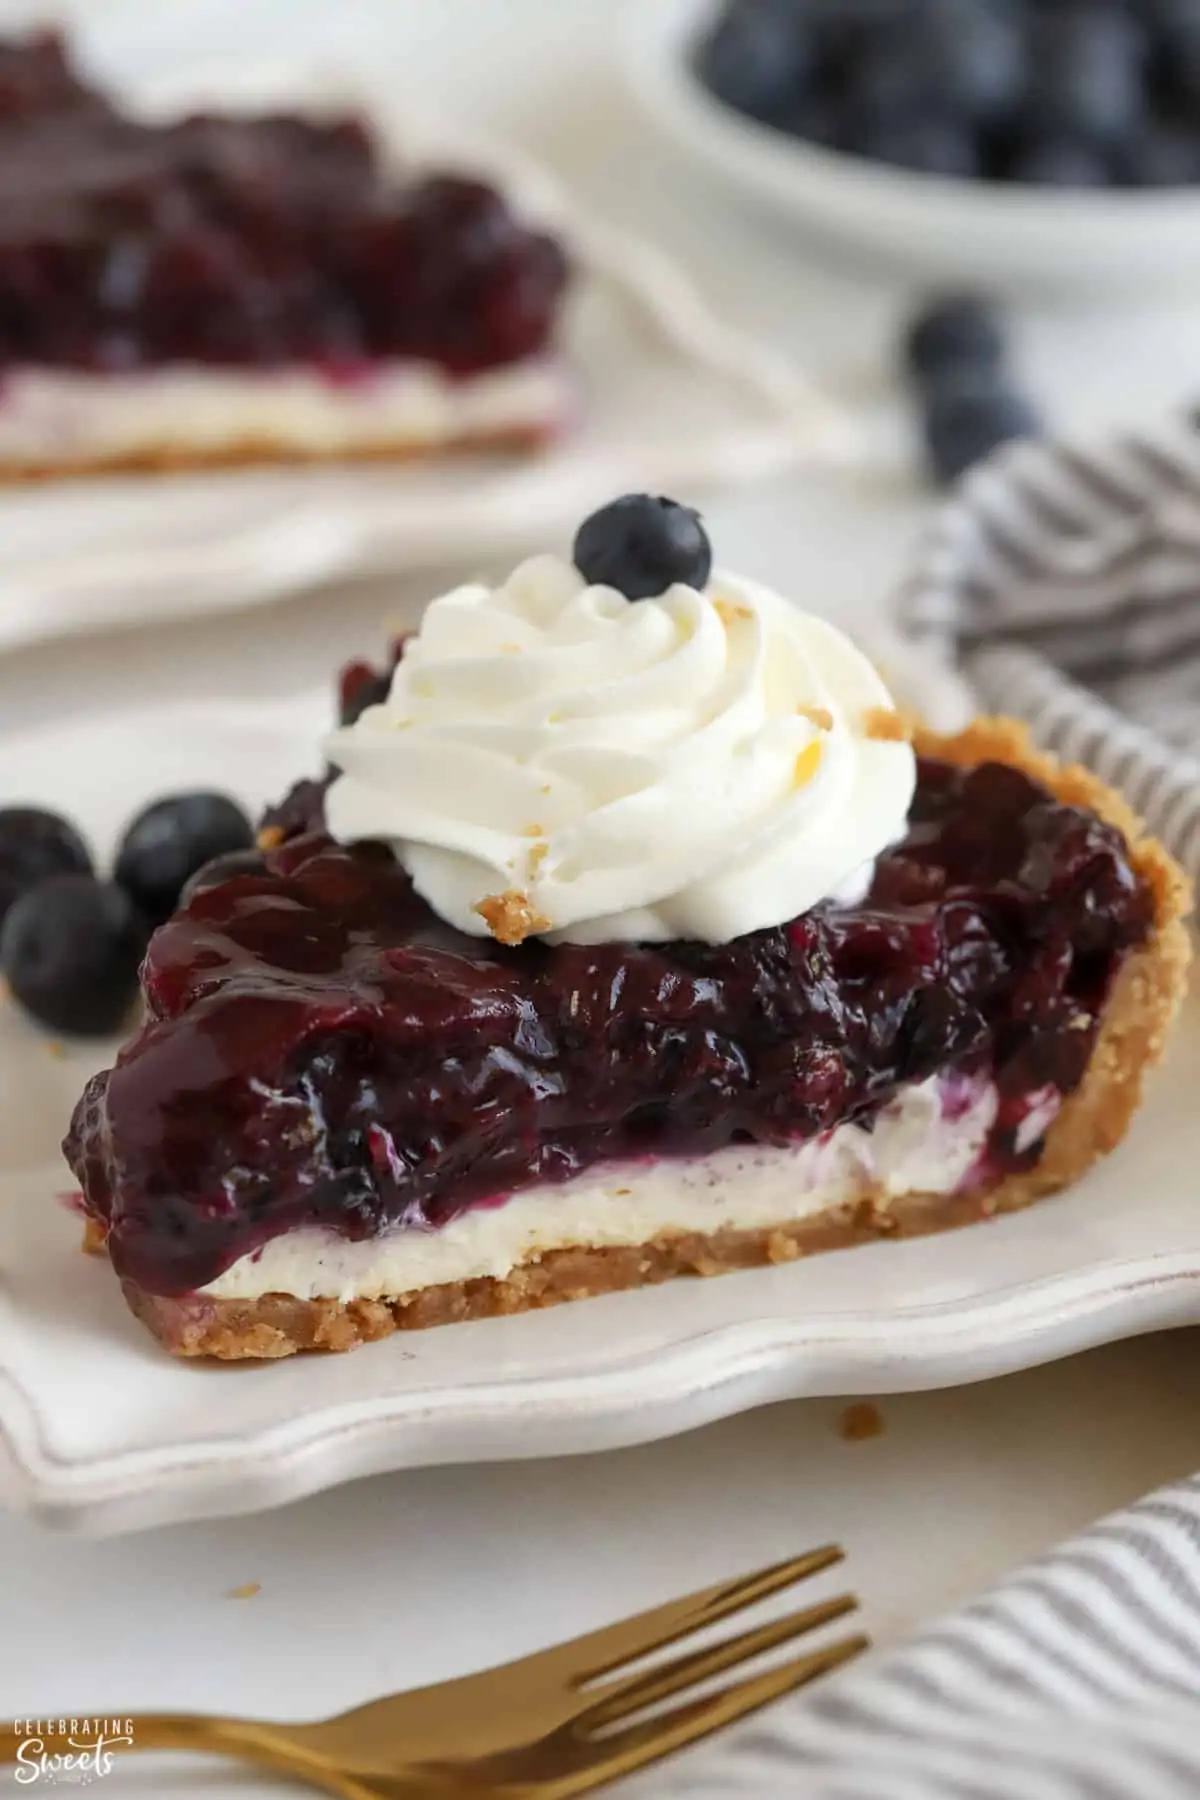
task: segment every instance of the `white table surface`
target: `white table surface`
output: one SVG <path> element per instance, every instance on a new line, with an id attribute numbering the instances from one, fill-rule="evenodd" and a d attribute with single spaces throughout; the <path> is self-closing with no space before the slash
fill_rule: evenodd
<path id="1" fill-rule="evenodd" d="M 1200 1464 L 1200 1343 L 1193 1332 L 1107 1348 L 1055 1367 L 966 1390 L 888 1400 L 882 1438 L 850 1445 L 838 1435 L 838 1402 L 791 1403 L 658 1446 L 582 1460 L 421 1473 L 371 1480 L 271 1515 L 169 1530 L 98 1545 L 55 1537 L 21 1519 L 0 1520 L 0 1715 L 19 1716 L 190 1706 L 301 1717 L 516 1654 L 689 1587 L 834 1536 L 844 1540 L 875 1640 L 886 1643 L 1104 1511 Z M 903 284 L 876 269 L 849 269 L 704 185 L 630 108 L 616 66 L 616 0 L 226 0 L 88 0 L 85 11 L 94 51 L 113 69 L 226 51 L 269 56 L 282 36 L 362 67 L 427 108 L 434 93 L 448 109 L 509 132 L 552 160 L 603 208 L 640 221 L 690 261 L 728 307 L 819 368 L 842 394 L 878 414 L 881 444 L 899 441 L 905 415 L 889 375 L 889 342 L 905 298 Z M 0 665 L 0 710 L 26 718 L 156 686 L 180 694 L 310 686 L 349 650 L 377 643 L 380 619 L 397 599 L 377 586 L 298 598 L 283 610 L 11 656 Z M 789 483 L 708 506 L 723 561 L 784 583 L 797 597 L 860 625 L 878 608 L 929 503 L 886 454 L 874 477 Z M 1200 310 L 1180 299 L 1140 312 L 1019 312 L 1020 365 L 1054 417 L 1076 425 L 1145 414 L 1200 389 Z M 168 1800 L 264 1791 L 240 1775 L 146 1762 L 108 1776 L 104 1793 Z M 0 0 L 0 26 L 46 10 Z M 262 1584 L 251 1600 L 228 1597 L 244 1583 Z"/>

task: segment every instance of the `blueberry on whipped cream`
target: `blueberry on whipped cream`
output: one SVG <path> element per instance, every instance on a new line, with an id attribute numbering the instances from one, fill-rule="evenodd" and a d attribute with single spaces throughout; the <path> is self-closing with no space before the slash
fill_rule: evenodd
<path id="1" fill-rule="evenodd" d="M 388 842 L 432 911 L 462 932 L 514 944 L 534 935 L 580 943 L 690 939 L 716 944 L 796 918 L 827 898 L 861 899 L 878 854 L 903 834 L 916 779 L 916 762 L 881 676 L 843 633 L 770 589 L 709 565 L 688 541 L 698 516 L 671 502 L 634 497 L 595 514 L 579 534 L 575 566 L 548 554 L 528 559 L 500 587 L 467 584 L 433 601 L 395 671 L 386 698 L 329 738 L 326 751 L 338 773 L 324 802 L 328 829 L 343 843 L 371 839 Z M 611 583 L 595 580 L 604 530 L 612 532 Z M 672 545 L 695 573 L 695 583 L 672 571 Z M 665 573 L 654 593 L 642 580 L 652 566 Z M 661 540 L 654 554 L 647 517 L 657 519 Z"/>
<path id="2" fill-rule="evenodd" d="M 675 582 L 703 589 L 713 567 L 711 546 L 698 512 L 671 499 L 639 493 L 620 497 L 591 515 L 580 527 L 573 546 L 573 564 L 589 584 L 611 586 L 631 601 L 657 596 Z"/>

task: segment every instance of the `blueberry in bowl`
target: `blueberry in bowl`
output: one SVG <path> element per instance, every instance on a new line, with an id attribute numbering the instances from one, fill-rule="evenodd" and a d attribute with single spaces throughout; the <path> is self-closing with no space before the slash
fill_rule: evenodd
<path id="1" fill-rule="evenodd" d="M 1009 137 L 1054 143 L 1066 182 L 1071 168 L 1104 168 L 1098 150 L 1131 144 L 1173 112 L 1179 131 L 1200 143 L 1200 126 L 1190 127 L 1173 101 L 1182 77 L 1171 68 L 1180 45 L 1184 85 L 1196 45 L 1179 18 L 1186 8 L 1149 9 L 1145 17 L 1118 0 L 1074 0 L 1048 6 L 1044 0 L 905 0 L 905 4 L 833 6 L 822 0 L 728 0 L 693 50 L 694 72 L 713 95 L 737 112 L 803 138 L 806 104 L 819 99 L 840 121 L 839 142 L 854 154 L 944 174 L 1010 181 L 1033 180 L 1032 157 L 1007 157 L 996 149 Z M 955 153 L 898 156 L 899 146 L 952 141 Z"/>
<path id="2" fill-rule="evenodd" d="M 749 0 L 649 0 L 630 23 L 628 73 L 652 125 L 669 133 L 711 172 L 823 237 L 939 278 L 1067 289 L 1191 276 L 1200 265 L 1200 121 L 1189 84 L 1200 63 L 1200 34 L 1189 21 L 1190 3 L 1132 6 L 1123 0 Z M 764 46 L 782 41 L 787 52 L 769 56 Z"/>
<path id="3" fill-rule="evenodd" d="M 80 1098 L 64 1149 L 83 1194 L 89 1247 L 104 1252 L 132 1309 L 173 1354 L 238 1360 L 350 1348 L 394 1331 L 526 1310 L 684 1275 L 714 1275 L 868 1241 L 986 1220 L 1067 1187 L 1123 1136 L 1170 1032 L 1188 957 L 1185 879 L 1112 791 L 1037 754 L 1018 725 L 995 718 L 942 738 L 902 715 L 873 664 L 841 630 L 714 561 L 702 517 L 658 495 L 629 495 L 580 524 L 573 557 L 530 557 L 496 587 L 474 582 L 435 598 L 367 704 L 319 746 L 328 773 L 301 781 L 260 828 L 256 855 L 198 877 L 151 941 L 141 972 L 145 1023 Z"/>

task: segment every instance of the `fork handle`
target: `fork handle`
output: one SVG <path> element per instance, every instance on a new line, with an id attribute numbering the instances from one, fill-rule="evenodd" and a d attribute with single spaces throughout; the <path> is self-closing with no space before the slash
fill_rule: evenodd
<path id="1" fill-rule="evenodd" d="M 121 1755 L 136 1751 L 173 1750 L 224 1756 L 293 1774 L 343 1796 L 351 1791 L 338 1771 L 293 1740 L 291 1728 L 258 1721 L 188 1714 L 157 1713 L 122 1717 L 129 1726 L 131 1742 L 113 1742 L 106 1754 Z M 35 1763 L 43 1751 L 50 1756 L 66 1752 L 70 1747 L 61 1737 L 37 1738 L 24 1729 L 27 1722 L 0 1723 L 0 1764 Z M 90 1715 L 113 1719 L 117 1714 Z"/>

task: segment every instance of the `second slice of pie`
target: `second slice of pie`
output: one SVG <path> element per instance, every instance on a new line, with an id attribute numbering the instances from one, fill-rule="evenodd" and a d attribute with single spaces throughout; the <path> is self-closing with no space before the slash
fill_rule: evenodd
<path id="1" fill-rule="evenodd" d="M 161 123 L 122 110 L 74 71 L 56 35 L 0 43 L 0 479 L 257 463 L 422 456 L 457 448 L 529 448 L 557 432 L 571 407 L 570 387 L 555 342 L 568 269 L 564 250 L 487 183 L 455 171 L 397 170 L 356 116 L 196 114 Z"/>

